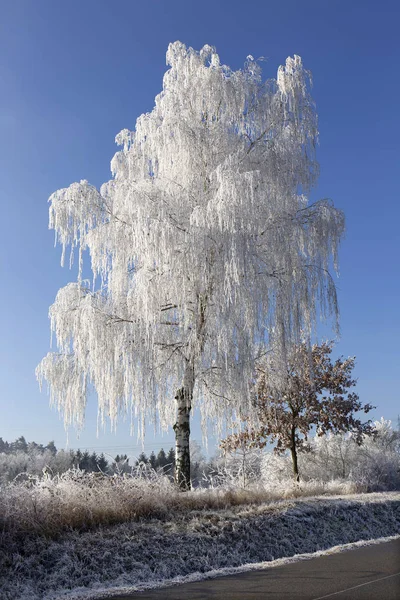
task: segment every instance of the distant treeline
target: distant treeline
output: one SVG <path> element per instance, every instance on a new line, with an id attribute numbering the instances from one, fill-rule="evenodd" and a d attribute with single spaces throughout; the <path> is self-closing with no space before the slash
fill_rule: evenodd
<path id="1" fill-rule="evenodd" d="M 162 469 L 166 472 L 173 470 L 175 463 L 175 453 L 174 448 L 171 447 L 167 454 L 162 447 L 157 456 L 153 450 L 148 457 L 143 451 L 139 456 L 136 462 L 136 466 L 140 463 L 149 464 L 154 470 Z"/>
<path id="2" fill-rule="evenodd" d="M 131 465 L 127 454 L 116 455 L 114 459 L 107 459 L 104 453 L 100 453 L 78 450 L 58 450 L 53 440 L 46 445 L 33 442 L 27 442 L 24 436 L 20 436 L 13 442 L 4 441 L 0 436 L 0 481 L 10 481 L 20 474 L 25 473 L 36 475 L 47 469 L 54 474 L 60 474 L 72 468 L 77 468 L 86 472 L 101 472 L 109 474 L 131 472 L 132 467 L 137 467 L 141 464 L 149 466 L 156 470 L 162 469 L 168 476 L 173 474 L 175 459 L 174 449 L 172 448 L 166 453 L 163 448 L 157 454 L 153 451 L 148 457 L 143 451 Z"/>
<path id="3" fill-rule="evenodd" d="M 50 451 L 54 456 L 57 452 L 57 449 L 54 443 L 54 441 L 50 441 L 46 446 L 44 446 L 35 442 L 27 442 L 24 437 L 25 436 L 21 436 L 13 442 L 4 441 L 0 436 L 0 453 L 11 454 L 18 452 L 22 452 L 26 453 L 33 452 L 39 452 L 43 453 L 46 451 Z"/>

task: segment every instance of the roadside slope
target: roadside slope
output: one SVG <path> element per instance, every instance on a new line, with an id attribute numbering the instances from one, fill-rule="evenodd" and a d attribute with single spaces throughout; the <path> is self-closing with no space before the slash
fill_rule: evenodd
<path id="1" fill-rule="evenodd" d="M 249 564 L 225 574 L 218 572 L 212 577 L 208 574 L 188 582 L 179 581 L 179 585 L 115 595 L 108 594 L 100 597 L 109 600 L 201 600 L 207 598 L 215 600 L 239 600 L 268 598 L 268 600 L 280 600 L 284 598 L 292 600 L 304 600 L 330 598 L 334 600 L 363 600 L 370 599 L 399 600 L 400 580 L 400 536 L 395 539 L 381 538 L 380 541 L 358 542 L 322 552 L 297 556 L 290 559 L 281 559 L 267 563 Z"/>
<path id="2" fill-rule="evenodd" d="M 343 497 L 324 497 L 266 503 L 258 506 L 244 506 L 228 509 L 181 512 L 162 520 L 131 522 L 84 533 L 70 532 L 53 541 L 38 537 L 26 537 L 12 559 L 3 564 L 0 586 L 3 600 L 34 600 L 73 597 L 88 598 L 109 590 L 143 589 L 150 586 L 165 584 L 173 578 L 206 573 L 214 570 L 238 567 L 247 563 L 258 563 L 299 554 L 322 551 L 334 546 L 400 534 L 400 493 L 378 493 Z"/>

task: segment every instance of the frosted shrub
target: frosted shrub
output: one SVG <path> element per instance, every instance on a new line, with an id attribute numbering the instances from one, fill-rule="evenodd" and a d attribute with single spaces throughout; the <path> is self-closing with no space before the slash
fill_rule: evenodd
<path id="1" fill-rule="evenodd" d="M 340 434 L 339 435 L 327 434 L 329 435 L 314 438 L 311 442 L 311 450 L 307 455 L 303 457 L 302 463 L 303 475 L 305 479 L 317 479 L 323 481 L 327 481 L 337 479 L 345 479 L 350 476 L 351 466 L 355 464 L 358 446 L 355 442 L 352 436 Z"/>
<path id="2" fill-rule="evenodd" d="M 302 477 L 300 482 L 296 482 L 293 477 L 293 469 L 290 456 L 286 455 L 277 455 L 269 451 L 263 456 L 261 464 L 261 479 L 267 492 L 272 490 L 283 498 L 303 496 L 310 496 L 330 494 L 350 494 L 359 491 L 363 491 L 353 481 L 334 478 L 329 479 L 320 475 L 319 471 L 313 471 L 311 462 L 309 462 L 310 454 L 301 454 L 299 457 L 299 466 Z"/>
<path id="3" fill-rule="evenodd" d="M 352 435 L 335 435 L 317 436 L 310 440 L 310 452 L 305 452 L 299 455 L 299 467 L 302 483 L 318 482 L 323 486 L 342 485 L 347 484 L 349 490 L 372 491 L 400 489 L 400 433 L 392 429 L 391 422 L 382 419 L 374 423 L 375 436 L 365 436 L 362 444 L 358 445 Z M 288 455 L 278 456 L 272 453 L 266 453 L 262 459 L 261 467 L 262 479 L 267 488 L 273 487 L 277 483 L 290 485 L 293 476 L 290 457 Z"/>
<path id="4" fill-rule="evenodd" d="M 21 473 L 28 472 L 29 457 L 26 453 L 18 452 L 19 453 L 10 454 L 0 453 L 0 482 L 5 483 L 12 480 Z"/>
<path id="5" fill-rule="evenodd" d="M 26 477 L 29 475 L 39 475 L 45 470 L 54 473 L 63 473 L 72 467 L 72 458 L 70 452 L 59 451 L 54 455 L 50 450 L 40 451 L 33 450 L 28 453 L 21 451 L 10 453 L 0 453 L 0 483 L 5 483 L 13 481 L 17 477 Z"/>
<path id="6" fill-rule="evenodd" d="M 288 455 L 279 455 L 272 452 L 268 452 L 263 455 L 261 462 L 261 476 L 264 483 L 267 487 L 273 486 L 277 483 L 287 482 L 293 478 L 293 470 L 291 460 Z"/>
<path id="7" fill-rule="evenodd" d="M 215 460 L 204 478 L 204 482 L 212 487 L 230 487 L 244 489 L 260 481 L 260 473 L 262 452 L 257 449 L 248 449 L 244 448 L 220 457 Z"/>
<path id="8" fill-rule="evenodd" d="M 311 453 L 303 456 L 303 472 L 306 479 L 315 478 L 325 481 L 335 479 L 350 480 L 360 488 L 368 490 L 383 490 L 400 489 L 400 433 L 392 428 L 391 422 L 383 419 L 374 423 L 375 436 L 364 436 L 362 445 L 356 444 L 352 435 L 332 435 L 317 437 L 313 440 Z"/>
<path id="9" fill-rule="evenodd" d="M 366 439 L 363 445 L 356 450 L 354 463 L 351 466 L 351 478 L 371 490 L 389 490 L 400 489 L 400 432 L 392 429 L 391 421 L 382 419 L 374 423 L 376 432 L 376 436 L 370 439 Z"/>

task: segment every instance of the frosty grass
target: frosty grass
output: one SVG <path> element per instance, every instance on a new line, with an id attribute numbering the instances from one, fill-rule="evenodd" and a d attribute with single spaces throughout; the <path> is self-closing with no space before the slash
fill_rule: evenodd
<path id="1" fill-rule="evenodd" d="M 2 600 L 53 600 L 57 599 L 84 600 L 109 597 L 114 593 L 129 592 L 201 579 L 253 569 L 265 568 L 321 554 L 325 551 L 336 551 L 371 541 L 400 535 L 400 492 L 352 495 L 344 498 L 338 496 L 269 502 L 258 506 L 240 506 L 227 509 L 178 512 L 163 519 L 152 519 L 99 528 L 85 533 L 67 532 L 55 541 L 38 536 L 25 536 L 11 560 L 0 553 L 0 587 Z"/>

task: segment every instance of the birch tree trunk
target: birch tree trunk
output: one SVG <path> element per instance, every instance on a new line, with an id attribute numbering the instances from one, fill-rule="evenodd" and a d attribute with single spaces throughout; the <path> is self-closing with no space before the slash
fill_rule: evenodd
<path id="1" fill-rule="evenodd" d="M 176 403 L 176 421 L 173 427 L 175 434 L 175 482 L 182 491 L 187 491 L 191 489 L 190 468 L 190 418 L 195 380 L 194 357 L 197 355 L 201 355 L 204 350 L 205 336 L 206 311 L 208 300 L 208 296 L 212 291 L 212 285 L 211 283 L 208 292 L 204 294 L 198 294 L 197 301 L 196 340 L 194 347 L 190 353 L 186 363 L 183 384 L 181 388 L 179 388 L 175 397 Z M 212 253 L 209 264 L 213 263 L 214 257 Z"/>
<path id="2" fill-rule="evenodd" d="M 176 401 L 176 422 L 173 427 L 175 434 L 175 482 L 182 491 L 187 491 L 191 489 L 190 470 L 190 450 L 189 446 L 190 436 L 190 416 L 194 384 L 194 369 L 188 365 L 186 369 L 183 386 L 177 392 L 175 397 Z"/>

